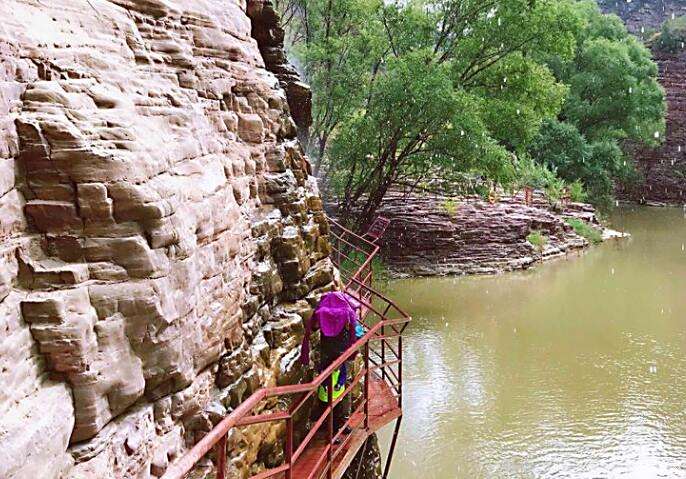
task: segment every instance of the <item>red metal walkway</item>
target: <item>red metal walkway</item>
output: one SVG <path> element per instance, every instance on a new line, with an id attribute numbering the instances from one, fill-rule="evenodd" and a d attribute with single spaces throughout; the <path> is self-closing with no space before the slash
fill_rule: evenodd
<path id="1" fill-rule="evenodd" d="M 401 409 L 398 405 L 392 390 L 387 384 L 377 377 L 371 380 L 370 389 L 369 426 L 365 429 L 364 420 L 364 415 L 361 411 L 352 415 L 350 423 L 352 431 L 343 441 L 340 445 L 334 445 L 333 456 L 332 478 L 341 478 L 357 453 L 369 436 L 394 420 L 399 419 L 402 415 Z M 292 477 L 297 478 L 309 479 L 319 477 L 326 471 L 321 459 L 327 454 L 328 443 L 323 437 L 313 441 L 294 465 Z"/>
<path id="2" fill-rule="evenodd" d="M 396 421 L 395 430 L 383 477 L 387 478 L 402 416 L 402 333 L 410 320 L 409 316 L 387 298 L 372 289 L 373 273 L 373 261 L 379 249 L 378 244 L 355 234 L 330 220 L 333 251 L 331 256 L 339 271 L 347 292 L 362 304 L 361 321 L 367 333 L 310 383 L 259 389 L 220 422 L 183 457 L 169 467 L 162 479 L 183 479 L 202 458 L 210 454 L 214 457 L 217 479 L 225 479 L 227 456 L 227 434 L 232 428 L 277 421 L 285 421 L 284 461 L 282 465 L 256 473 L 250 479 L 276 478 L 281 479 L 340 479 L 369 436 L 391 422 Z M 317 390 L 321 384 L 328 388 L 329 401 L 322 414 L 312 422 L 309 432 L 298 444 L 294 440 L 294 423 L 302 407 L 316 400 Z M 347 385 L 342 396 L 333 401 L 332 374 L 346 361 L 353 359 L 359 353 L 363 359 L 362 365 Z M 334 431 L 333 410 L 348 394 L 353 395 L 353 412 L 345 425 Z M 278 397 L 285 409 L 267 410 L 268 399 Z M 354 398 L 355 389 L 362 391 Z"/>

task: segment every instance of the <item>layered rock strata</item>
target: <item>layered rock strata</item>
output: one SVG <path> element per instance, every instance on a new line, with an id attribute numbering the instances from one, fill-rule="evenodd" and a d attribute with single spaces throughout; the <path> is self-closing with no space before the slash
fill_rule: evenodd
<path id="1" fill-rule="evenodd" d="M 0 332 L 0 478 L 159 478 L 173 461 L 256 388 L 296 380 L 301 371 L 294 366 L 303 319 L 310 314 L 318 293 L 329 288 L 333 272 L 328 258 L 327 224 L 309 167 L 299 147 L 285 92 L 263 61 L 245 0 L 4 0 L 0 9 Z M 231 477 L 242 477 L 279 460 L 279 427 L 263 425 L 232 432 L 229 442 Z"/>
<path id="2" fill-rule="evenodd" d="M 614 13 L 622 18 L 631 32 L 640 36 L 647 36 L 652 32 L 660 28 L 664 21 L 675 16 L 686 15 L 686 0 L 597 0 L 598 5 L 606 12 Z"/>
<path id="3" fill-rule="evenodd" d="M 493 205 L 479 197 L 451 198 L 437 194 L 419 193 L 407 194 L 396 192 L 387 196 L 378 214 L 393 220 L 384 237 L 383 259 L 393 275 L 401 276 L 461 274 L 490 274 L 527 268 L 538 262 L 581 249 L 588 245 L 588 241 L 576 234 L 566 218 L 579 218 L 597 228 L 602 228 L 589 204 L 571 203 L 561 212 L 553 211 L 543 196 L 537 193 L 531 206 L 524 205 L 523 195 L 502 198 Z M 544 239 L 545 245 L 534 245 L 527 239 L 532 232 L 538 232 Z"/>
<path id="4" fill-rule="evenodd" d="M 666 134 L 664 144 L 657 148 L 645 148 L 634 152 L 638 168 L 644 181 L 635 187 L 622 192 L 626 196 L 637 201 L 651 203 L 682 204 L 686 203 L 686 49 L 674 54 L 655 50 L 654 54 L 660 70 L 660 82 L 665 89 L 668 106 Z"/>
<path id="5" fill-rule="evenodd" d="M 276 75 L 286 93 L 290 109 L 291 115 L 299 128 L 299 132 L 303 137 L 307 137 L 307 129 L 312 125 L 312 99 L 311 90 L 308 85 L 302 82 L 295 68 L 291 65 L 286 56 L 284 45 L 285 31 L 281 26 L 279 17 L 275 10 L 271 0 L 254 0 L 248 3 L 248 13 L 253 22 L 252 36 L 256 39 L 267 68 Z"/>

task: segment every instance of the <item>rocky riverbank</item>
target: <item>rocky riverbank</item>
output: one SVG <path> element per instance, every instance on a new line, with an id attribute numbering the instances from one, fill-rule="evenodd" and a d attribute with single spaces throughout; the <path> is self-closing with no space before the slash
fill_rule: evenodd
<path id="1" fill-rule="evenodd" d="M 602 226 L 592 206 L 582 203 L 568 203 L 559 212 L 552 208 L 543 194 L 535 193 L 532 204 L 526 205 L 522 194 L 502 198 L 492 204 L 478 197 L 467 197 L 456 199 L 434 194 L 405 194 L 398 192 L 389 194 L 378 214 L 393 220 L 386 234 L 382 255 L 391 275 L 397 277 L 458 274 L 492 274 L 528 268 L 537 263 L 584 249 L 592 243 L 578 232 L 580 223 L 585 232 L 592 231 L 602 240 L 624 236 Z M 576 232 L 571 223 L 578 223 Z"/>

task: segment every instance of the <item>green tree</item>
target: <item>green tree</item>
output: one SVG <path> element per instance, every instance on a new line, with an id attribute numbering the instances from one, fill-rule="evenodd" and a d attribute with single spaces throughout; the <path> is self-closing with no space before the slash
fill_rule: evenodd
<path id="1" fill-rule="evenodd" d="M 613 178 L 623 166 L 624 158 L 622 152 L 614 142 L 600 142 L 596 144 L 589 144 L 585 138 L 574 125 L 552 119 L 545 122 L 536 138 L 529 147 L 532 156 L 559 176 L 569 181 L 581 181 L 589 195 L 598 206 L 609 207 L 612 200 Z"/>
<path id="2" fill-rule="evenodd" d="M 665 129 L 665 109 L 664 93 L 657 80 L 657 68 L 648 49 L 629 33 L 618 16 L 602 14 L 594 1 L 582 1 L 574 5 L 582 26 L 577 32 L 577 49 L 572 60 L 555 57 L 547 58 L 548 63 L 558 79 L 570 87 L 558 120 L 547 120 L 528 149 L 532 156 L 555 171 L 569 183 L 579 179 L 585 186 L 592 201 L 601 207 L 608 207 L 612 202 L 615 182 L 626 182 L 635 176 L 632 163 L 621 148 L 626 142 L 656 146 L 662 139 Z"/>
<path id="3" fill-rule="evenodd" d="M 314 122 L 307 151 L 316 157 L 316 169 L 326 189 L 339 199 L 341 217 L 358 228 L 371 220 L 388 189 L 397 184 L 420 184 L 430 178 L 481 178 L 480 184 L 493 183 L 515 187 L 526 182 L 526 176 L 535 173 L 552 191 L 561 185 L 555 174 L 579 190 L 582 182 L 596 203 L 610 204 L 614 183 L 628 177 L 632 169 L 622 150 L 624 142 L 656 144 L 664 134 L 664 98 L 649 51 L 631 35 L 617 17 L 602 14 L 593 0 L 409 0 L 392 4 L 382 0 L 279 0 L 292 30 L 293 49 L 314 91 Z M 529 156 L 545 168 L 535 170 L 526 165 Z"/>
<path id="4" fill-rule="evenodd" d="M 295 58 L 304 71 L 307 80 L 313 90 L 313 124 L 305 147 L 308 153 L 315 157 L 315 173 L 319 172 L 329 139 L 342 122 L 354 115 L 364 102 L 367 87 L 378 68 L 388 46 L 383 40 L 383 29 L 377 14 L 382 5 L 381 0 L 280 0 L 275 6 L 286 22 Z"/>
<path id="5" fill-rule="evenodd" d="M 353 20 L 346 7 L 340 11 L 328 8 L 333 1 L 312 0 L 307 7 L 333 13 L 335 26 L 348 21 L 356 26 L 344 40 L 333 41 L 325 35 L 297 50 L 311 75 L 316 104 L 340 103 L 335 115 L 322 115 L 336 120 L 330 123 L 315 121 L 314 133 L 319 139 L 319 151 L 326 154 L 327 183 L 340 199 L 342 216 L 360 226 L 370 221 L 388 189 L 398 182 L 418 182 L 429 176 L 448 176 L 463 172 L 473 172 L 497 182 L 508 183 L 514 179 L 513 151 L 522 150 L 535 135 L 544 119 L 558 114 L 567 90 L 536 57 L 572 58 L 575 44 L 574 32 L 578 27 L 571 0 L 471 0 L 413 1 L 398 5 L 358 0 L 364 19 Z M 328 69 L 326 63 L 335 59 L 335 64 L 345 67 Z M 340 88 L 334 96 L 330 87 L 334 84 Z"/>

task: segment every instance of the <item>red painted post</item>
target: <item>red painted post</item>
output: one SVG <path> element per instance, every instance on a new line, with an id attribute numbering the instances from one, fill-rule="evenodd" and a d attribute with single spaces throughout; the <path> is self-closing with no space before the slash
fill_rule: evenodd
<path id="1" fill-rule="evenodd" d="M 226 448 L 227 436 L 223 435 L 217 443 L 215 447 L 215 451 L 217 459 L 217 463 L 216 466 L 217 470 L 216 479 L 225 479 L 226 469 Z"/>
<path id="2" fill-rule="evenodd" d="M 364 399 L 365 402 L 364 407 L 364 425 L 365 429 L 369 430 L 369 412 L 370 390 L 370 376 L 369 345 L 369 341 L 367 341 L 364 346 L 365 356 L 365 376 Z"/>
<path id="3" fill-rule="evenodd" d="M 381 337 L 382 335 L 381 344 L 381 364 L 382 378 L 385 382 L 386 378 L 386 369 L 384 365 L 385 365 L 386 361 L 386 356 L 385 352 L 386 346 L 386 340 L 387 339 L 383 338 L 385 335 L 385 326 L 386 325 L 382 324 L 381 329 Z M 383 317 L 382 320 L 384 319 Z"/>
<path id="4" fill-rule="evenodd" d="M 293 418 L 289 417 L 286 421 L 286 433 L 285 454 L 288 468 L 285 472 L 285 479 L 292 479 L 293 459 Z"/>
<path id="5" fill-rule="evenodd" d="M 399 406 L 402 410 L 402 395 L 403 397 L 402 390 L 402 363 L 403 365 L 402 356 L 402 335 L 399 335 L 398 338 L 398 370 L 399 398 L 398 400 Z"/>
<path id="6" fill-rule="evenodd" d="M 333 475 L 333 446 L 334 424 L 333 392 L 333 377 L 331 376 L 327 378 L 327 385 L 328 407 L 329 411 L 327 432 L 329 445 L 327 453 L 327 479 L 332 479 Z"/>

